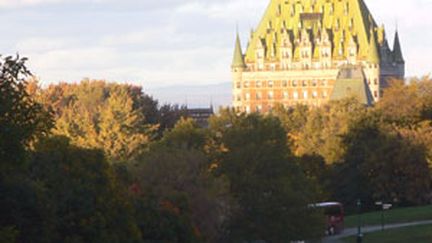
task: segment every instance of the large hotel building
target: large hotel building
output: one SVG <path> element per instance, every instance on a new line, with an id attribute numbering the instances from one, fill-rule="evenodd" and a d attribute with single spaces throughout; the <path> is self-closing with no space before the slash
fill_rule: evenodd
<path id="1" fill-rule="evenodd" d="M 232 65 L 233 85 L 233 106 L 238 110 L 244 112 L 268 112 L 277 104 L 281 104 L 287 107 L 297 104 L 306 104 L 312 106 L 318 106 L 330 100 L 342 98 L 348 96 L 357 96 L 365 105 L 370 105 L 379 100 L 389 79 L 394 78 L 404 79 L 405 71 L 405 64 L 397 31 L 394 37 L 393 48 L 389 47 L 384 26 L 378 26 L 363 0 L 271 0 L 269 5 L 261 21 L 256 30 L 252 30 L 246 52 L 243 52 L 238 34 L 236 41 Z"/>

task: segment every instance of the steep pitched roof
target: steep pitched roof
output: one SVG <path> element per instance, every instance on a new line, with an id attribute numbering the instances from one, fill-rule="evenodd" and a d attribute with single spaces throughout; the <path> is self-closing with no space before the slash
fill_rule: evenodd
<path id="1" fill-rule="evenodd" d="M 370 61 L 372 63 L 379 64 L 380 62 L 380 56 L 378 50 L 378 45 L 376 39 L 376 37 L 373 31 L 374 30 L 371 30 L 369 46 L 369 50 L 368 61 Z"/>
<path id="2" fill-rule="evenodd" d="M 232 65 L 233 68 L 238 67 L 245 67 L 245 64 L 243 55 L 242 51 L 241 42 L 238 34 L 237 32 L 236 39 L 235 47 L 234 51 Z"/>
<path id="3" fill-rule="evenodd" d="M 349 97 L 354 97 L 358 98 L 360 102 L 366 105 L 372 105 L 374 100 L 370 90 L 367 84 L 366 79 L 361 66 L 347 65 L 341 68 L 338 77 L 335 83 L 333 91 L 331 96 L 331 100 L 337 100 Z"/>
<path id="4" fill-rule="evenodd" d="M 281 45 L 280 40 L 281 30 L 285 29 L 293 34 L 293 43 L 300 38 L 300 33 L 303 28 L 310 29 L 313 36 L 312 41 L 319 37 L 320 30 L 327 30 L 335 36 L 341 36 L 342 32 L 349 33 L 354 36 L 358 46 L 360 58 L 368 59 L 369 55 L 370 34 L 370 30 L 378 29 L 375 21 L 363 0 L 271 0 L 260 23 L 251 37 L 245 56 L 246 63 L 255 61 L 255 50 L 259 39 L 263 39 L 265 47 L 269 50 L 272 45 L 276 43 L 276 57 L 280 56 L 279 54 Z M 335 43 L 335 38 L 330 38 L 333 47 L 339 47 L 339 43 Z M 268 50 L 266 54 L 266 59 L 271 59 L 271 54 Z"/>
<path id="5" fill-rule="evenodd" d="M 404 59 L 403 56 L 400 42 L 399 37 L 398 31 L 396 31 L 395 36 L 393 51 L 393 53 L 394 61 L 398 63 L 404 63 Z"/>

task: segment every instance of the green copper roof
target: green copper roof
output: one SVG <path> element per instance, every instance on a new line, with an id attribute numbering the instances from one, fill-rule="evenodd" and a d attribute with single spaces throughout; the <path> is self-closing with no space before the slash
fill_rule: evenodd
<path id="1" fill-rule="evenodd" d="M 370 58 L 369 52 L 370 36 L 370 30 L 374 31 L 374 37 L 379 28 L 363 0 L 271 0 L 269 5 L 260 23 L 249 40 L 249 44 L 245 56 L 245 62 L 255 62 L 255 51 L 259 41 L 262 39 L 266 51 L 265 56 L 268 61 L 275 57 L 280 57 L 281 36 L 284 30 L 290 33 L 290 40 L 294 50 L 298 46 L 301 33 L 306 29 L 310 32 L 310 40 L 314 46 L 316 41 L 324 29 L 328 32 L 333 49 L 332 52 L 336 57 L 342 58 L 346 58 L 346 53 L 344 49 L 341 57 L 341 51 L 335 49 L 341 48 L 340 42 L 343 48 L 348 45 L 346 38 L 347 34 L 353 37 L 356 43 L 358 52 L 358 57 L 366 60 Z M 273 52 L 273 45 L 277 47 Z"/>
<path id="2" fill-rule="evenodd" d="M 404 63 L 404 60 L 400 43 L 398 32 L 396 31 L 394 43 L 393 53 L 394 59 L 395 62 L 400 63 Z"/>
<path id="3" fill-rule="evenodd" d="M 238 33 L 237 33 L 236 37 L 236 41 L 235 46 L 233 58 L 232 65 L 233 69 L 235 67 L 245 67 L 244 57 L 243 56 L 240 39 Z"/>
<path id="4" fill-rule="evenodd" d="M 331 100 L 337 100 L 349 97 L 354 97 L 358 98 L 360 102 L 366 105 L 373 105 L 373 97 L 367 84 L 362 68 L 359 66 L 348 65 L 341 68 L 337 79 L 334 86 L 333 92 L 331 96 Z"/>
<path id="5" fill-rule="evenodd" d="M 380 62 L 379 54 L 378 49 L 376 38 L 376 37 L 373 31 L 371 30 L 370 38 L 369 51 L 369 56 L 368 61 L 373 62 L 371 63 L 379 64 Z"/>

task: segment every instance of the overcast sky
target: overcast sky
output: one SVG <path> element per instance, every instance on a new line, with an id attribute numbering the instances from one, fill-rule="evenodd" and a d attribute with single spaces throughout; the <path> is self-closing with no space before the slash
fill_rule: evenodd
<path id="1" fill-rule="evenodd" d="M 33 72 L 38 75 L 44 84 L 61 81 L 78 81 L 85 77 L 138 84 L 151 88 L 183 84 L 189 85 L 212 84 L 230 81 L 230 64 L 232 57 L 236 25 L 238 21 L 244 48 L 250 28 L 256 26 L 269 1 L 265 0 L 0 0 L 0 47 L 3 54 L 19 53 L 30 58 L 29 64 Z M 391 44 L 396 23 L 398 22 L 404 54 L 407 61 L 407 72 L 409 76 L 420 76 L 432 72 L 432 0 L 365 0 L 378 22 L 385 24 Z"/>

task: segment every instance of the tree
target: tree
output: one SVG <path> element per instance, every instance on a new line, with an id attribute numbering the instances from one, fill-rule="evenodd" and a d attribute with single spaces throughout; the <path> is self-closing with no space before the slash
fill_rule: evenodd
<path id="1" fill-rule="evenodd" d="M 206 141 L 206 135 L 204 130 L 198 127 L 192 119 L 181 119 L 172 130 L 165 132 L 164 137 L 158 142 L 153 143 L 149 152 L 144 153 L 136 164 L 130 168 L 140 191 L 137 198 L 140 216 L 138 221 L 143 223 L 141 227 L 147 240 L 165 240 L 171 242 L 194 242 L 198 241 L 211 242 L 219 242 L 225 215 L 224 211 L 228 202 L 226 181 L 222 178 L 216 178 L 211 172 L 209 159 L 204 152 L 204 148 Z M 156 226 L 151 221 L 148 211 L 153 212 L 153 217 L 164 215 L 171 220 L 168 221 L 162 219 L 163 225 Z M 149 227 L 157 230 L 149 231 Z"/>
<path id="2" fill-rule="evenodd" d="M 42 235 L 28 234 L 34 227 L 20 228 L 20 242 L 34 242 L 38 239 L 42 242 L 135 242 L 141 242 L 141 235 L 133 216 L 133 208 L 127 200 L 127 194 L 121 191 L 112 168 L 106 161 L 101 151 L 84 149 L 70 145 L 66 137 L 54 137 L 42 141 L 36 145 L 36 152 L 32 157 L 31 177 L 33 181 L 37 182 L 45 197 L 44 212 L 41 222 L 31 222 L 35 225 L 44 223 L 49 230 Z"/>
<path id="3" fill-rule="evenodd" d="M 25 65 L 27 59 L 18 57 L 5 57 L 0 60 L 0 171 L 5 172 L 9 169 L 15 168 L 17 164 L 21 164 L 24 162 L 25 152 L 31 142 L 47 133 L 53 124 L 49 114 L 45 111 L 40 104 L 36 103 L 28 93 L 26 89 L 27 83 L 27 79 L 31 74 Z"/>
<path id="4" fill-rule="evenodd" d="M 337 101 L 333 101 L 319 108 L 315 108 L 310 112 L 305 125 L 299 136 L 298 143 L 298 155 L 311 155 L 316 154 L 322 156 L 325 160 L 327 164 L 339 163 L 345 153 L 345 149 L 342 142 L 342 138 L 348 131 L 349 126 L 366 115 L 367 113 L 367 108 L 362 104 L 352 97 Z"/>
<path id="5" fill-rule="evenodd" d="M 345 136 L 344 141 L 347 147 L 347 151 L 343 163 L 336 166 L 333 188 L 334 188 L 336 197 L 350 206 L 354 206 L 357 199 L 361 199 L 371 206 L 376 201 L 385 201 L 392 202 L 399 205 L 415 205 L 424 203 L 428 200 L 431 182 L 431 178 L 427 162 L 424 148 L 411 143 L 400 136 L 379 126 L 379 118 L 370 117 L 366 117 L 351 127 L 349 133 Z"/>
<path id="6" fill-rule="evenodd" d="M 412 79 L 409 85 L 405 85 L 403 81 L 395 80 L 392 83 L 390 87 L 385 90 L 384 96 L 377 105 L 376 112 L 379 112 L 382 116 L 384 122 L 400 127 L 406 127 L 411 128 L 416 126 L 423 121 L 432 119 L 432 83 L 428 76 L 421 79 Z"/>
<path id="7" fill-rule="evenodd" d="M 205 131 L 198 126 L 195 121 L 191 119 L 181 118 L 177 123 L 172 130 L 166 131 L 164 136 L 161 140 L 161 143 L 167 146 L 176 148 L 189 150 L 194 149 L 201 151 L 203 151 L 206 143 L 206 135 Z"/>
<path id="8" fill-rule="evenodd" d="M 56 118 L 56 125 L 53 134 L 66 136 L 70 138 L 72 143 L 75 145 L 91 149 L 102 149 L 111 163 L 122 162 L 132 160 L 144 149 L 146 149 L 151 140 L 155 137 L 158 126 L 152 123 L 155 117 L 146 117 L 146 115 L 154 115 L 154 105 L 158 105 L 151 98 L 143 94 L 138 87 L 126 85 L 111 84 L 103 81 L 93 81 L 85 80 L 79 84 L 60 84 L 56 86 L 51 86 L 45 90 L 37 97 L 53 110 Z"/>
<path id="9" fill-rule="evenodd" d="M 295 159 L 287 148 L 286 134 L 278 119 L 271 116 L 263 117 L 255 114 L 235 116 L 233 112 L 225 111 L 226 115 L 222 115 L 219 121 L 212 121 L 216 133 L 220 133 L 223 150 L 220 150 L 219 163 L 216 173 L 227 177 L 230 184 L 230 192 L 236 203 L 232 206 L 228 231 L 227 241 L 234 242 L 260 240 L 271 242 L 284 242 L 315 237 L 320 235 L 322 228 L 320 217 L 308 210 L 307 205 L 317 199 L 310 183 L 295 162 Z"/>
<path id="10" fill-rule="evenodd" d="M 145 124 L 143 114 L 133 109 L 133 101 L 127 94 L 126 90 L 120 90 L 111 93 L 105 106 L 101 107 L 100 114 L 100 120 L 98 126 L 97 142 L 101 145 L 103 150 L 111 160 L 117 162 L 133 160 L 150 141 L 153 133 L 157 128 L 154 126 Z"/>

